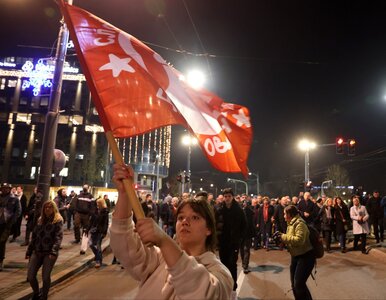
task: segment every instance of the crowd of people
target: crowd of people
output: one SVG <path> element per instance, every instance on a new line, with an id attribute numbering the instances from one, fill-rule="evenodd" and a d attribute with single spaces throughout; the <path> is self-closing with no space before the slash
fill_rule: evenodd
<path id="1" fill-rule="evenodd" d="M 250 273 L 249 262 L 251 250 L 263 249 L 267 251 L 286 248 L 291 253 L 291 281 L 296 299 L 312 299 L 305 284 L 313 260 L 307 256 L 311 245 L 302 244 L 301 248 L 289 237 L 295 233 L 295 223 L 312 224 L 320 233 L 323 238 L 326 252 L 332 252 L 332 241 L 338 242 L 341 253 L 347 253 L 347 231 L 353 230 L 353 249 L 366 253 L 366 239 L 372 227 L 376 242 L 384 242 L 384 217 L 386 209 L 386 196 L 382 199 L 376 189 L 370 197 L 352 196 L 346 205 L 342 198 L 325 196 L 313 197 L 310 192 L 302 192 L 298 196 L 274 198 L 259 195 L 254 197 L 245 194 L 235 195 L 231 188 L 226 188 L 215 199 L 214 194 L 203 192 L 193 196 L 186 192 L 179 196 L 168 195 L 162 200 L 154 200 L 151 193 L 140 194 L 139 199 L 146 217 L 145 221 L 134 219 L 120 181 L 130 173 L 130 169 L 115 166 L 114 181 L 120 194 L 116 208 L 106 195 L 95 199 L 86 183 L 77 195 L 73 190 L 68 196 L 65 188 L 59 188 L 53 201 L 42 201 L 42 194 L 36 189 L 28 201 L 21 186 L 14 188 L 5 183 L 0 186 L 0 271 L 2 271 L 7 241 L 12 243 L 20 236 L 22 219 L 27 220 L 23 246 L 27 246 L 26 257 L 30 262 L 27 276 L 34 293 L 34 299 L 47 298 L 51 272 L 61 248 L 64 227 L 74 232 L 74 244 L 80 244 L 84 239 L 95 255 L 95 268 L 102 266 L 102 241 L 108 232 L 109 211 L 114 211 L 111 229 L 111 246 L 117 259 L 141 284 L 140 293 L 167 293 L 171 299 L 180 297 L 190 289 L 180 277 L 181 272 L 188 272 L 192 277 L 200 278 L 200 282 L 207 294 L 198 296 L 208 299 L 221 296 L 235 298 L 237 286 L 237 261 L 240 254 L 244 274 Z M 153 280 L 151 274 L 163 275 L 170 279 L 162 287 Z M 36 275 L 41 266 L 43 270 L 43 287 L 40 295 Z M 271 237 L 276 232 L 280 233 L 282 243 L 276 245 Z M 132 257 L 144 258 L 141 265 L 133 264 Z M 299 254 L 307 259 L 305 272 L 304 263 L 299 263 Z M 149 244 L 157 246 L 159 250 L 150 252 Z M 296 272 L 296 265 L 302 265 L 301 271 Z M 213 255 L 218 251 L 219 260 Z M 155 261 L 163 261 L 162 267 Z M 80 255 L 86 253 L 82 247 Z M 123 238 L 129 243 L 121 243 Z M 297 279 L 298 273 L 304 274 Z M 182 288 L 175 288 L 177 283 Z M 131 252 L 135 244 L 136 250 Z"/>

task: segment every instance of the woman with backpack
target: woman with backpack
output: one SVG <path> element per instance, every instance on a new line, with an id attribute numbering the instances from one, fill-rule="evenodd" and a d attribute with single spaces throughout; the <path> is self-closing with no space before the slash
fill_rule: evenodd
<path id="1" fill-rule="evenodd" d="M 291 260 L 290 271 L 292 291 L 296 300 L 311 300 L 312 298 L 310 291 L 307 287 L 306 282 L 311 273 L 314 266 L 316 258 L 309 237 L 309 230 L 304 220 L 300 216 L 296 206 L 290 205 L 284 209 L 284 215 L 288 225 L 286 233 L 279 233 L 282 242 L 287 246 L 291 256 Z"/>

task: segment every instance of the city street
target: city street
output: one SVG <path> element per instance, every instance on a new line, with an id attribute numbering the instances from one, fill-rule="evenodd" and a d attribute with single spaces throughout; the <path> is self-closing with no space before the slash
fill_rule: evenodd
<path id="1" fill-rule="evenodd" d="M 316 282 L 310 278 L 308 284 L 314 299 L 386 299 L 386 287 L 385 283 L 386 271 L 385 254 L 375 250 L 372 255 L 364 255 L 359 252 L 349 252 L 345 254 L 335 251 L 318 260 Z M 91 267 L 86 271 L 71 278 L 52 288 L 50 293 L 51 299 L 134 299 L 137 283 L 118 265 L 111 265 L 112 256 L 111 254 L 103 260 L 107 265 L 98 270 Z M 294 299 L 290 290 L 289 271 L 290 255 L 285 251 L 273 250 L 268 252 L 264 250 L 252 251 L 250 265 L 252 272 L 247 275 L 239 271 L 238 281 L 239 285 L 238 293 L 239 299 L 247 300 L 252 299 Z"/>

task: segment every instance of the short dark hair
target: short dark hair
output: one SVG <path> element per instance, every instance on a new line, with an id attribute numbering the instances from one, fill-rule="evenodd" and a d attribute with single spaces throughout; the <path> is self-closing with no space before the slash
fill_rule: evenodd
<path id="1" fill-rule="evenodd" d="M 214 211 L 212 207 L 208 202 L 206 197 L 202 195 L 197 197 L 197 194 L 195 199 L 189 199 L 185 201 L 182 201 L 178 207 L 176 213 L 176 217 L 186 205 L 190 206 L 192 210 L 201 216 L 206 220 L 206 224 L 207 228 L 211 231 L 210 235 L 206 237 L 205 245 L 207 251 L 215 252 L 217 244 L 216 224 Z"/>
<path id="2" fill-rule="evenodd" d="M 291 217 L 292 218 L 300 214 L 299 213 L 299 212 L 297 208 L 295 207 L 297 206 L 292 205 L 288 205 L 288 206 L 284 208 L 285 213 Z"/>
<path id="3" fill-rule="evenodd" d="M 234 195 L 232 188 L 225 188 L 223 191 L 223 195 L 226 194 L 231 194 L 233 197 Z"/>
<path id="4" fill-rule="evenodd" d="M 201 191 L 199 192 L 195 195 L 196 199 L 198 197 L 206 197 L 207 198 L 208 196 L 208 192 L 205 191 Z"/>

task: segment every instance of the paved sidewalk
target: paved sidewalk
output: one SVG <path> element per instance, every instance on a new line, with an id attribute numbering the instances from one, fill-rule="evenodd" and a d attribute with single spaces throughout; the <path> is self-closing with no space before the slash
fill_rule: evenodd
<path id="1" fill-rule="evenodd" d="M 25 223 L 23 220 L 21 236 L 15 242 L 11 243 L 7 242 L 6 247 L 6 253 L 4 261 L 4 268 L 0 275 L 0 299 L 29 299 L 32 294 L 32 290 L 26 279 L 27 275 L 27 266 L 28 262 L 25 258 L 27 246 L 20 246 L 24 239 Z M 94 256 L 90 248 L 85 255 L 80 255 L 80 244 L 74 244 L 70 243 L 74 240 L 74 235 L 73 230 L 68 231 L 65 223 L 62 245 L 62 249 L 59 251 L 59 255 L 51 275 L 51 286 L 52 286 L 83 270 L 93 264 Z M 103 241 L 102 246 L 105 251 L 109 251 L 109 239 L 107 236 Z M 38 274 L 39 285 L 41 288 L 41 269 Z"/>

